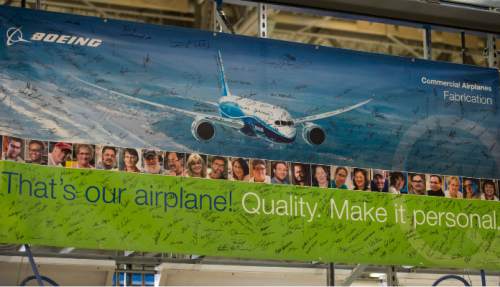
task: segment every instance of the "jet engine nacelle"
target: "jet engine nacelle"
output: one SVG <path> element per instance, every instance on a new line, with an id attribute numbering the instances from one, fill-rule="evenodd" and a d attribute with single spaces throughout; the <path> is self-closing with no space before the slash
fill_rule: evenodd
<path id="1" fill-rule="evenodd" d="M 215 127 L 212 122 L 207 119 L 203 118 L 196 118 L 193 122 L 191 128 L 192 135 L 199 141 L 207 141 L 211 139 L 215 136 Z"/>
<path id="2" fill-rule="evenodd" d="M 315 124 L 311 123 L 305 123 L 304 126 L 302 133 L 303 138 L 308 144 L 313 145 L 319 145 L 323 143 L 326 138 L 326 135 L 323 129 L 319 126 Z"/>

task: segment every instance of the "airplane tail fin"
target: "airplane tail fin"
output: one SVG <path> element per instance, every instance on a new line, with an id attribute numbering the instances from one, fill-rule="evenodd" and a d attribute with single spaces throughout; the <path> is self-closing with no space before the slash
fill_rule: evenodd
<path id="1" fill-rule="evenodd" d="M 221 88 L 221 92 L 222 96 L 229 96 L 230 94 L 229 87 L 228 89 L 227 81 L 225 75 L 224 68 L 222 60 L 222 58 L 220 50 L 218 52 L 217 63 L 219 70 L 219 79 Z"/>

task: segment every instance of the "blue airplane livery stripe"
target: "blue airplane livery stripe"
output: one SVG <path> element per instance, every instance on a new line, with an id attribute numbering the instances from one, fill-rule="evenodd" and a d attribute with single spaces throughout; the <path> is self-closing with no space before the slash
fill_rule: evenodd
<path id="1" fill-rule="evenodd" d="M 236 103 L 228 102 L 224 102 L 219 105 L 222 116 L 234 119 L 242 119 L 246 118 L 248 119 L 252 119 L 266 130 L 270 131 L 275 137 L 281 141 L 289 142 L 291 140 L 280 133 L 280 132 L 260 119 L 255 117 L 246 115 Z"/>

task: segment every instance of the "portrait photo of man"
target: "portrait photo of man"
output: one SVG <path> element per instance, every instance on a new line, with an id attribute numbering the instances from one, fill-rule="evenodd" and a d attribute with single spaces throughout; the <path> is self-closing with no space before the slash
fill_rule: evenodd
<path id="1" fill-rule="evenodd" d="M 184 153 L 174 152 L 166 152 L 165 157 L 165 167 L 166 173 L 167 175 L 176 176 L 185 176 L 185 155 Z"/>
<path id="2" fill-rule="evenodd" d="M 373 169 L 372 172 L 371 191 L 374 192 L 388 192 L 389 190 L 388 176 L 388 172 L 383 170 L 377 169 Z"/>
<path id="3" fill-rule="evenodd" d="M 225 157 L 219 156 L 208 156 L 208 162 L 207 177 L 205 178 L 212 179 L 227 179 L 227 160 Z"/>
<path id="4" fill-rule="evenodd" d="M 254 159 L 250 161 L 251 169 L 251 176 L 248 182 L 252 182 L 267 183 L 267 184 L 271 183 L 271 178 L 269 175 L 269 170 L 267 166 L 267 162 L 264 160 L 258 159 Z"/>
<path id="5" fill-rule="evenodd" d="M 425 174 L 415 173 L 410 173 L 408 174 L 409 180 L 409 189 L 408 193 L 410 194 L 419 195 L 426 195 L 426 178 Z"/>
<path id="6" fill-rule="evenodd" d="M 96 153 L 97 161 L 97 167 L 98 169 L 109 170 L 114 170 L 114 171 L 118 170 L 119 154 L 119 148 L 111 146 L 102 146 L 102 145 L 97 147 Z"/>
<path id="7" fill-rule="evenodd" d="M 71 143 L 61 142 L 50 142 L 49 146 L 48 165 L 50 166 L 54 166 L 65 167 L 66 165 L 66 161 L 71 161 L 72 159 L 72 145 Z"/>
<path id="8" fill-rule="evenodd" d="M 154 174 L 164 174 L 163 161 L 163 152 L 155 150 L 149 149 L 144 149 L 142 155 L 143 153 L 143 167 L 142 171 L 143 173 Z"/>
<path id="9" fill-rule="evenodd" d="M 26 146 L 25 161 L 27 163 L 43 165 L 47 165 L 47 158 L 48 154 L 47 149 L 47 143 L 42 141 L 36 140 L 29 140 Z"/>
<path id="10" fill-rule="evenodd" d="M 3 146 L 3 152 L 2 159 L 10 161 L 20 162 L 24 162 L 24 140 L 20 138 L 14 137 L 6 136 L 4 137 Z"/>
<path id="11" fill-rule="evenodd" d="M 292 183 L 293 185 L 304 186 L 310 186 L 311 184 L 311 169 L 309 164 L 297 163 L 292 163 L 291 171 L 292 179 Z"/>
<path id="12" fill-rule="evenodd" d="M 428 178 L 429 188 L 427 191 L 427 195 L 432 196 L 438 196 L 443 197 L 446 195 L 445 194 L 442 188 L 443 186 L 443 180 L 442 176 L 434 174 L 431 174 Z"/>
<path id="13" fill-rule="evenodd" d="M 287 162 L 281 161 L 273 161 L 271 164 L 272 169 L 271 170 L 271 174 L 272 178 L 271 179 L 271 183 L 276 184 L 290 184 L 289 173 L 289 165 Z"/>

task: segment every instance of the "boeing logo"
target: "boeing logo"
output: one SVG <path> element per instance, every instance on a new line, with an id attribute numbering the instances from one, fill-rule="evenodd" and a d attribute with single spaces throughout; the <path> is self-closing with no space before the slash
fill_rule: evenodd
<path id="1" fill-rule="evenodd" d="M 7 38 L 6 42 L 7 46 L 11 46 L 16 43 L 20 42 L 24 42 L 28 43 L 37 41 L 39 42 L 43 42 L 61 44 L 79 46 L 85 46 L 95 48 L 101 45 L 102 41 L 101 39 L 93 38 L 82 37 L 78 36 L 61 34 L 50 33 L 36 32 L 30 37 L 30 41 L 23 38 L 23 34 L 20 27 L 12 27 L 8 29 L 6 34 Z"/>
<path id="2" fill-rule="evenodd" d="M 24 39 L 23 36 L 21 29 L 21 27 L 12 27 L 7 30 L 6 35 L 7 40 L 6 41 L 7 46 L 11 46 L 16 43 L 21 42 L 31 42 L 29 41 Z"/>

